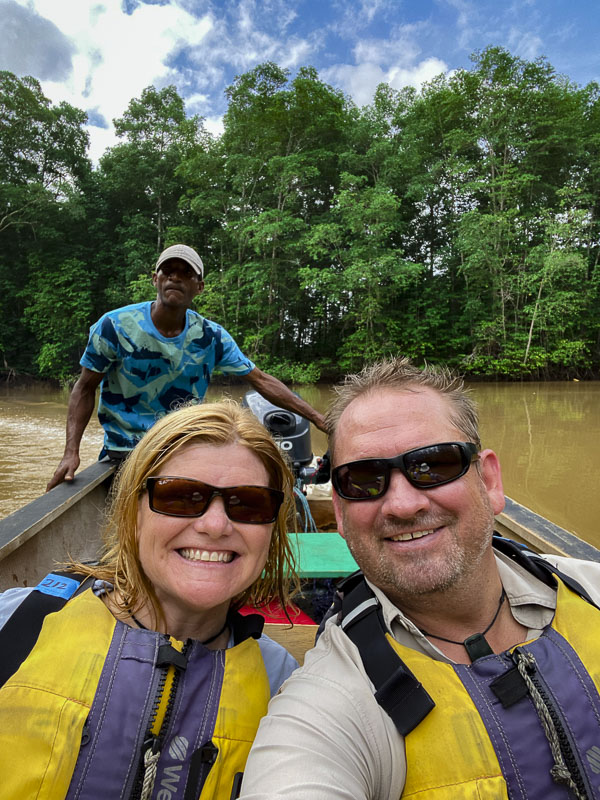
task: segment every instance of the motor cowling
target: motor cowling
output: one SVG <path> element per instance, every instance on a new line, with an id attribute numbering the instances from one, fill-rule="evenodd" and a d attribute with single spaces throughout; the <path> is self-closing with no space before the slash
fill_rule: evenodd
<path id="1" fill-rule="evenodd" d="M 271 434 L 280 448 L 288 457 L 296 478 L 300 477 L 310 466 L 313 460 L 313 456 L 311 444 L 310 423 L 304 417 L 276 406 L 254 390 L 245 394 L 241 404 L 249 408 Z"/>

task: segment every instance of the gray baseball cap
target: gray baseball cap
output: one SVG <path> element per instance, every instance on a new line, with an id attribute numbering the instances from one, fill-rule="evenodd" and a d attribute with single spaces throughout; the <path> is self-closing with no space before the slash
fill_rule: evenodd
<path id="1" fill-rule="evenodd" d="M 166 261 L 172 259 L 181 259 L 190 265 L 202 280 L 204 273 L 203 263 L 197 252 L 191 247 L 181 244 L 176 244 L 165 249 L 160 255 L 156 263 L 156 267 L 155 271 L 158 271 L 161 265 Z"/>

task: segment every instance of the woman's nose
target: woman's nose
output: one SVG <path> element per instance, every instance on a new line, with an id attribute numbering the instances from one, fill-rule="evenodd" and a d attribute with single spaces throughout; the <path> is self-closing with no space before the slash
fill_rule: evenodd
<path id="1" fill-rule="evenodd" d="M 231 530 L 231 521 L 226 513 L 224 502 L 221 496 L 216 495 L 212 497 L 204 513 L 199 517 L 195 518 L 194 523 L 194 528 L 199 532 L 205 533 L 216 538 L 225 534 Z"/>

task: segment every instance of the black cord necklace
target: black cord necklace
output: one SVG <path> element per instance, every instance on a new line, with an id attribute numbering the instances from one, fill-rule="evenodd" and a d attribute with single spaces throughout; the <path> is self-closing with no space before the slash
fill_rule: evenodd
<path id="1" fill-rule="evenodd" d="M 419 629 L 424 636 L 440 640 L 452 644 L 464 646 L 472 662 L 484 656 L 494 654 L 491 648 L 485 637 L 485 636 L 494 625 L 499 615 L 501 609 L 506 598 L 506 594 L 503 587 L 497 609 L 492 620 L 482 633 L 476 633 L 468 637 L 463 641 L 452 640 L 441 636 L 430 633 L 421 628 Z"/>
<path id="2" fill-rule="evenodd" d="M 217 633 L 205 640 L 198 643 L 204 646 L 216 640 L 226 629 L 229 623 L 228 617 L 227 617 L 223 626 Z M 149 629 L 139 621 L 134 614 L 130 612 L 130 617 L 136 624 L 139 628 L 145 630 Z"/>

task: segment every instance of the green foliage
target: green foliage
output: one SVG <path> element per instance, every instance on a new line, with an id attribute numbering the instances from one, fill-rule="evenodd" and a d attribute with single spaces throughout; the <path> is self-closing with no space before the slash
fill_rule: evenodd
<path id="1" fill-rule="evenodd" d="M 321 368 L 318 364 L 312 363 L 305 364 L 293 363 L 277 360 L 273 360 L 267 358 L 261 361 L 261 369 L 268 372 L 283 381 L 297 385 L 317 383 L 321 377 Z"/>
<path id="2" fill-rule="evenodd" d="M 85 153 L 89 138 L 83 129 L 86 118 L 85 113 L 63 102 L 54 108 L 42 92 L 39 82 L 32 77 L 18 78 L 8 71 L 0 71 L 0 231 L 16 226 L 39 224 L 46 202 L 64 200 L 66 194 L 90 168 Z"/>
<path id="3" fill-rule="evenodd" d="M 161 248 L 183 240 L 201 252 L 207 270 L 205 289 L 194 302 L 200 313 L 225 325 L 256 364 L 285 380 L 298 383 L 333 377 L 387 355 L 405 353 L 418 361 L 445 362 L 470 374 L 505 378 L 599 376 L 600 368 L 600 87 L 594 83 L 581 89 L 557 74 L 544 58 L 529 62 L 494 46 L 474 55 L 472 68 L 436 78 L 420 90 L 378 87 L 371 105 L 360 109 L 306 66 L 294 74 L 268 62 L 236 77 L 229 89 L 223 136 L 210 138 L 197 117 L 187 117 L 184 102 L 173 87 L 145 89 L 114 124 L 121 141 L 106 152 L 94 171 L 85 157 L 84 113 L 65 104 L 53 106 L 33 79 L 0 72 L 0 359 L 7 365 L 62 379 L 75 372 L 89 324 L 108 308 L 155 297 L 149 274 Z"/>
<path id="4" fill-rule="evenodd" d="M 85 264 L 77 259 L 70 259 L 56 266 L 51 275 L 47 273 L 40 263 L 33 265 L 35 270 L 28 289 L 33 299 L 24 312 L 24 321 L 40 345 L 37 361 L 40 375 L 54 377 L 64 381 L 73 375 L 74 365 L 82 354 L 87 338 L 87 324 L 91 309 L 91 278 Z"/>
<path id="5" fill-rule="evenodd" d="M 154 300 L 156 297 L 156 290 L 153 285 L 150 274 L 146 272 L 139 274 L 137 278 L 130 282 L 128 286 L 128 298 L 130 303 L 137 303 Z"/>

